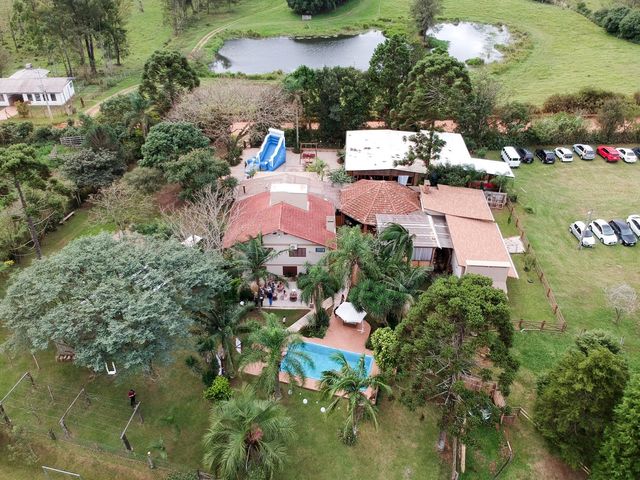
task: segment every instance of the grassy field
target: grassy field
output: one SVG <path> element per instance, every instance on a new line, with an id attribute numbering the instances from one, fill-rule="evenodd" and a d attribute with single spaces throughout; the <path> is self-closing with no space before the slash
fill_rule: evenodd
<path id="1" fill-rule="evenodd" d="M 541 104 L 550 94 L 574 91 L 586 86 L 599 87 L 631 94 L 638 87 L 628 78 L 638 78 L 640 66 L 637 61 L 640 46 L 613 37 L 587 19 L 571 10 L 528 0 L 444 0 L 443 18 L 450 19 L 456 18 L 489 23 L 503 23 L 528 36 L 528 51 L 517 53 L 511 62 L 489 67 L 504 84 L 505 99 L 516 99 Z M 86 108 L 114 93 L 138 83 L 143 64 L 153 51 L 164 46 L 190 53 L 203 37 L 215 31 L 211 38 L 248 35 L 326 35 L 379 28 L 387 32 L 415 32 L 408 16 L 409 0 L 353 0 L 334 12 L 316 16 L 310 21 L 303 21 L 289 9 L 284 1 L 262 0 L 242 0 L 228 9 L 224 7 L 210 14 L 197 17 L 186 31 L 175 37 L 163 21 L 160 0 L 145 0 L 143 13 L 135 6 L 131 7 L 128 27 L 131 50 L 122 67 L 101 63 L 101 69 L 107 76 L 106 80 L 83 87 L 76 98 L 76 107 L 80 110 L 80 96 Z M 45 61 L 43 57 L 16 55 L 12 66 L 17 67 L 28 61 L 36 64 Z M 207 62 L 211 60 L 211 53 L 204 47 L 201 60 Z M 60 66 L 52 65 L 53 74 L 62 74 Z M 0 0 L 0 11 L 7 8 L 8 0 Z"/>

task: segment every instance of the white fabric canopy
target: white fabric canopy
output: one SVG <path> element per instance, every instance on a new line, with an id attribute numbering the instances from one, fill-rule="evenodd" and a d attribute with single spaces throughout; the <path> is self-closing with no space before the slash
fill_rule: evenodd
<path id="1" fill-rule="evenodd" d="M 343 320 L 343 322 L 350 324 L 361 324 L 367 313 L 366 311 L 357 311 L 353 304 L 349 302 L 344 302 L 336 309 L 335 314 Z"/>

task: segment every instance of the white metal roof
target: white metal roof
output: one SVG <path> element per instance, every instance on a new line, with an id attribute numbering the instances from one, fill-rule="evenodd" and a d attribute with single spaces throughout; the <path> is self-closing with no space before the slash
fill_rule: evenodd
<path id="1" fill-rule="evenodd" d="M 377 227 L 377 231 L 381 232 L 392 223 L 396 223 L 402 226 L 408 230 L 410 234 L 414 236 L 413 243 L 414 247 L 423 248 L 452 248 L 453 246 L 450 234 L 444 217 L 436 217 L 423 213 L 410 213 L 412 214 L 400 215 L 376 214 Z"/>
<path id="2" fill-rule="evenodd" d="M 352 303 L 344 301 L 336 310 L 334 313 L 346 323 L 353 324 L 360 324 L 368 313 L 365 311 L 358 311 Z"/>
<path id="3" fill-rule="evenodd" d="M 51 78 L 16 78 L 0 78 L 0 94 L 40 93 L 45 91 L 49 93 L 61 93 L 69 82 L 71 82 L 71 78 L 61 77 L 55 77 Z"/>
<path id="4" fill-rule="evenodd" d="M 393 164 L 403 159 L 412 143 L 409 139 L 416 132 L 383 129 L 381 130 L 360 130 L 348 131 L 346 135 L 345 152 L 345 167 L 346 171 L 385 170 L 391 169 L 416 173 L 427 173 L 422 161 L 417 161 L 412 165 L 405 166 Z M 482 170 L 491 175 L 497 175 L 514 176 L 509 166 L 504 162 L 472 158 L 462 137 L 459 133 L 441 132 L 436 132 L 437 136 L 445 142 L 438 160 L 433 164 L 471 165 L 477 170 Z"/>
<path id="5" fill-rule="evenodd" d="M 49 70 L 41 68 L 25 68 L 17 71 L 12 74 L 9 78 L 14 79 L 35 79 L 44 78 L 48 76 Z"/>
<path id="6" fill-rule="evenodd" d="M 270 193 L 290 193 L 305 194 L 308 192 L 308 188 L 307 184 L 300 183 L 296 184 L 292 183 L 275 183 L 270 185 Z"/>

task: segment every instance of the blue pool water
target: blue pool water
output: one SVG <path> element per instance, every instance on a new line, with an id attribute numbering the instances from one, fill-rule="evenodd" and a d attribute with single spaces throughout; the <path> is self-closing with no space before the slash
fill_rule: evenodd
<path id="1" fill-rule="evenodd" d="M 356 368 L 358 364 L 361 354 L 336 349 L 313 343 L 304 342 L 296 348 L 307 353 L 314 363 L 314 368 L 304 367 L 305 371 L 306 377 L 311 379 L 320 380 L 322 376 L 322 371 L 333 370 L 338 370 L 339 366 L 334 360 L 330 358 L 335 352 L 341 351 L 345 356 L 349 364 L 352 368 Z M 370 375 L 373 361 L 373 358 L 369 355 L 365 355 L 365 366 L 367 374 Z M 286 363 L 286 356 L 283 363 Z"/>

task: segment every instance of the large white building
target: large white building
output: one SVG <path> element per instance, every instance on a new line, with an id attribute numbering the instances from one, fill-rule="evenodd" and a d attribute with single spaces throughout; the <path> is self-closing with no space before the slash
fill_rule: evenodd
<path id="1" fill-rule="evenodd" d="M 48 77 L 49 71 L 45 69 L 33 68 L 28 64 L 25 68 L 17 71 L 8 78 L 0 78 L 0 106 L 9 106 L 14 104 L 19 101 L 35 106 L 63 106 L 74 96 L 75 92 L 72 79 L 67 77 Z"/>
<path id="2" fill-rule="evenodd" d="M 426 173 L 426 169 L 422 161 L 417 160 L 411 165 L 399 165 L 395 163 L 403 160 L 413 142 L 409 139 L 415 132 L 382 129 L 380 130 L 362 130 L 348 131 L 346 135 L 345 150 L 345 170 L 356 179 L 387 180 L 394 180 L 405 185 L 418 185 L 420 180 Z M 438 159 L 433 164 L 468 165 L 479 171 L 483 171 L 490 176 L 501 176 L 514 177 L 510 167 L 505 162 L 474 158 L 470 154 L 462 136 L 458 133 L 436 132 L 437 136 L 445 142 Z"/>

